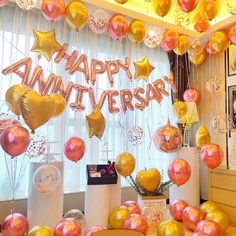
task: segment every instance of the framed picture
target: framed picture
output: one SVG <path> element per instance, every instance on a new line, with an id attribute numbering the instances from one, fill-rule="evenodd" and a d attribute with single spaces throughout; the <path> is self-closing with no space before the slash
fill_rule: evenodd
<path id="1" fill-rule="evenodd" d="M 227 66 L 228 76 L 232 76 L 236 75 L 236 45 L 232 44 L 231 44 L 227 50 Z"/>
<path id="2" fill-rule="evenodd" d="M 236 127 L 236 85 L 232 86 L 229 86 L 228 89 L 228 114 L 230 115 L 231 119 L 232 120 L 234 125 L 232 126 Z"/>

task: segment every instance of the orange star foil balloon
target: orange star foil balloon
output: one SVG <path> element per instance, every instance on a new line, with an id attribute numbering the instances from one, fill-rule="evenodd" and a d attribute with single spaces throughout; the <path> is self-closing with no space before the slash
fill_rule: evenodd
<path id="1" fill-rule="evenodd" d="M 137 62 L 134 62 L 135 70 L 135 79 L 140 79 L 140 78 L 144 79 L 147 83 L 148 82 L 148 78 L 152 71 L 153 70 L 156 68 L 152 66 L 149 61 L 148 57 L 146 57 L 142 60 Z"/>
<path id="2" fill-rule="evenodd" d="M 106 121 L 103 115 L 98 107 L 95 107 L 92 113 L 91 114 L 86 116 L 86 124 L 89 136 L 89 138 L 95 136 L 100 139 L 102 138 L 103 134 L 105 129 Z"/>
<path id="3" fill-rule="evenodd" d="M 56 39 L 55 31 L 54 29 L 47 32 L 42 32 L 35 29 L 33 31 L 35 39 L 34 42 L 34 44 L 31 50 L 32 52 L 36 52 L 39 53 L 39 58 L 41 58 L 41 56 L 45 56 L 45 58 L 49 61 L 50 61 L 55 52 L 62 50 L 63 48 L 58 42 Z"/>

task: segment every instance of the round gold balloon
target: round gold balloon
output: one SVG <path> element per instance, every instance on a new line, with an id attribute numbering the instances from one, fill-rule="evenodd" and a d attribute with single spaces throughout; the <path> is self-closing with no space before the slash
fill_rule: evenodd
<path id="1" fill-rule="evenodd" d="M 200 5 L 199 10 L 200 15 L 207 20 L 211 20 L 215 18 L 218 13 L 220 8 L 220 4 L 219 0 L 203 0 Z"/>
<path id="2" fill-rule="evenodd" d="M 53 232 L 50 227 L 42 225 L 39 225 L 34 227 L 28 232 L 27 236 L 53 236 Z"/>
<path id="3" fill-rule="evenodd" d="M 69 26 L 73 29 L 78 30 L 84 27 L 87 22 L 88 18 L 88 11 L 85 5 L 82 3 L 76 0 L 72 0 L 66 7 L 65 14 L 66 23 L 67 22 Z"/>
<path id="4" fill-rule="evenodd" d="M 58 94 L 51 94 L 50 97 L 54 100 L 55 106 L 55 111 L 53 115 L 53 117 L 55 117 L 61 115 L 64 111 L 66 107 L 66 102 L 63 96 Z"/>
<path id="5" fill-rule="evenodd" d="M 178 55 L 184 55 L 188 50 L 190 46 L 190 44 L 187 36 L 183 35 L 180 35 L 178 39 L 178 44 L 177 48 L 173 49 L 174 52 Z"/>
<path id="6" fill-rule="evenodd" d="M 204 50 L 203 52 L 195 56 L 188 55 L 189 57 L 190 62 L 195 65 L 198 66 L 202 64 L 205 60 L 207 55 L 206 51 Z"/>
<path id="7" fill-rule="evenodd" d="M 228 48 L 230 44 L 227 34 L 223 31 L 218 31 L 214 33 L 211 37 L 209 43 L 212 48 L 213 49 L 217 52 L 219 53 L 224 51 Z"/>
<path id="8" fill-rule="evenodd" d="M 173 107 L 172 107 L 174 115 L 177 116 L 178 120 L 179 119 L 183 118 L 186 114 L 188 110 L 188 108 L 185 102 L 181 101 L 176 101 L 173 105 Z"/>
<path id="9" fill-rule="evenodd" d="M 214 210 L 210 212 L 206 215 L 206 219 L 208 220 L 212 220 L 218 224 L 219 224 L 219 225 L 222 229 L 225 232 L 229 226 L 229 217 L 223 212 L 219 210 Z"/>
<path id="10" fill-rule="evenodd" d="M 35 129 L 36 129 L 44 124 L 51 118 L 52 118 L 55 112 L 55 103 L 53 99 L 49 96 L 43 96 L 34 91 L 30 91 L 26 93 L 22 96 L 21 103 L 21 107 L 22 115 L 24 119 L 25 122 L 32 131 L 33 133 Z"/>
<path id="11" fill-rule="evenodd" d="M 210 201 L 207 201 L 200 205 L 200 209 L 206 214 L 207 214 L 212 211 L 216 210 L 220 210 L 220 207 L 214 203 Z"/>
<path id="12" fill-rule="evenodd" d="M 139 20 L 133 20 L 130 24 L 128 30 L 128 36 L 131 41 L 131 42 L 135 43 L 143 41 L 146 35 L 146 27 L 144 22 Z"/>
<path id="13" fill-rule="evenodd" d="M 160 236 L 183 236 L 185 235 L 185 231 L 183 226 L 178 222 L 173 220 L 168 220 L 163 222 L 158 226 L 157 231 L 157 235 Z"/>
<path id="14" fill-rule="evenodd" d="M 114 209 L 109 215 L 108 221 L 111 228 L 114 229 L 122 229 L 123 227 L 123 225 L 126 219 L 130 214 L 130 212 L 128 208 L 124 206 L 122 206 Z"/>
<path id="15" fill-rule="evenodd" d="M 9 88 L 6 93 L 5 98 L 5 99 L 10 105 L 12 110 L 17 116 L 21 115 L 21 113 L 20 102 L 23 95 L 30 90 L 27 86 L 23 85 L 19 84 L 21 85 L 15 85 Z"/>
<path id="16" fill-rule="evenodd" d="M 155 11 L 158 15 L 162 17 L 166 15 L 170 10 L 171 9 L 171 5 L 172 1 L 170 0 L 153 0 L 153 7 Z"/>
<path id="17" fill-rule="evenodd" d="M 200 150 L 204 145 L 212 143 L 211 142 L 211 137 L 209 132 L 207 128 L 203 125 L 201 125 L 198 129 L 196 133 L 195 142 L 196 140 L 196 145 Z"/>
<path id="18" fill-rule="evenodd" d="M 117 156 L 115 163 L 116 168 L 119 174 L 124 177 L 131 175 L 135 168 L 135 159 L 133 155 L 127 152 L 124 152 Z"/>

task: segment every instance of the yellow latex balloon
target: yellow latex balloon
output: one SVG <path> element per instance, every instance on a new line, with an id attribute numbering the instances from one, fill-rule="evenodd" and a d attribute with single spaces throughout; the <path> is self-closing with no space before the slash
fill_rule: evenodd
<path id="1" fill-rule="evenodd" d="M 218 13 L 220 8 L 220 4 L 219 0 L 203 0 L 200 5 L 199 10 L 200 15 L 207 20 L 211 20 L 215 18 Z"/>
<path id="2" fill-rule="evenodd" d="M 203 125 L 201 125 L 198 129 L 196 133 L 195 142 L 196 140 L 196 145 L 200 150 L 204 145 L 212 143 L 211 142 L 211 137 L 209 132 L 207 128 Z"/>
<path id="3" fill-rule="evenodd" d="M 207 201 L 200 205 L 200 209 L 206 214 L 207 214 L 212 211 L 216 210 L 220 210 L 220 207 L 214 203 L 210 201 Z"/>
<path id="4" fill-rule="evenodd" d="M 50 227 L 42 225 L 39 225 L 34 227 L 28 232 L 27 236 L 53 236 L 53 232 Z"/>
<path id="5" fill-rule="evenodd" d="M 76 0 L 72 0 L 66 7 L 65 14 L 66 23 L 67 22 L 69 26 L 73 29 L 78 30 L 84 27 L 87 22 L 88 18 L 88 11 L 85 5 L 82 3 Z"/>
<path id="6" fill-rule="evenodd" d="M 131 175 L 135 168 L 135 159 L 133 155 L 127 152 L 124 152 L 117 156 L 115 163 L 116 169 L 119 173 L 121 176 L 125 177 Z"/>
<path id="7" fill-rule="evenodd" d="M 178 44 L 177 48 L 173 49 L 174 52 L 178 55 L 184 55 L 188 50 L 190 46 L 190 44 L 187 36 L 183 35 L 180 35 L 178 39 Z"/>
<path id="8" fill-rule="evenodd" d="M 126 3 L 128 0 L 115 0 L 117 3 L 122 4 Z"/>
<path id="9" fill-rule="evenodd" d="M 136 178 L 136 182 L 144 192 L 148 192 L 152 193 L 155 192 L 160 184 L 161 179 L 161 175 L 159 171 L 155 168 L 152 168 L 148 170 L 142 170 L 137 173 Z"/>
<path id="10" fill-rule="evenodd" d="M 111 228 L 114 229 L 122 229 L 123 227 L 123 225 L 126 219 L 130 214 L 130 212 L 128 208 L 123 206 L 119 207 L 118 207 L 113 210 L 109 215 L 108 221 Z"/>
<path id="11" fill-rule="evenodd" d="M 135 43 L 143 41 L 146 35 L 146 27 L 144 22 L 139 20 L 133 20 L 130 24 L 128 30 L 128 36 L 131 41 L 131 42 Z"/>
<path id="12" fill-rule="evenodd" d="M 205 50 L 203 52 L 194 56 L 190 55 L 188 55 L 189 59 L 191 63 L 197 66 L 201 65 L 205 60 L 207 55 L 207 54 Z"/>
<path id="13" fill-rule="evenodd" d="M 155 11 L 158 15 L 162 17 L 166 15 L 170 10 L 172 2 L 171 0 L 153 0 L 153 7 Z"/>
<path id="14" fill-rule="evenodd" d="M 105 129 L 106 121 L 103 115 L 98 107 L 96 107 L 91 114 L 86 116 L 86 124 L 89 136 L 89 138 L 95 136 L 100 139 L 102 138 L 103 134 Z"/>
<path id="15" fill-rule="evenodd" d="M 224 51 L 229 47 L 230 43 L 228 39 L 228 38 L 227 34 L 223 31 L 218 31 L 214 33 L 211 37 L 209 43 L 212 48 L 217 52 L 219 53 Z"/>
<path id="16" fill-rule="evenodd" d="M 42 32 L 35 29 L 33 31 L 35 39 L 34 40 L 34 44 L 31 50 L 33 52 L 37 52 L 39 53 L 39 57 L 43 56 L 49 61 L 50 61 L 55 52 L 62 50 L 64 48 L 57 42 L 56 38 L 55 31 L 54 29 L 47 32 Z"/>
<path id="17" fill-rule="evenodd" d="M 27 86 L 23 85 L 19 84 L 21 85 L 16 84 L 18 85 L 14 85 L 8 89 L 5 96 L 5 100 L 10 104 L 12 110 L 17 116 L 21 115 L 21 110 L 20 105 L 21 99 L 24 94 L 30 90 Z"/>
<path id="18" fill-rule="evenodd" d="M 63 96 L 59 94 L 50 94 L 50 97 L 54 100 L 55 104 L 55 111 L 53 115 L 53 117 L 55 117 L 61 115 L 64 111 L 66 107 L 66 102 Z"/>
<path id="19" fill-rule="evenodd" d="M 46 123 L 49 119 L 53 117 L 55 110 L 55 104 L 53 99 L 49 96 L 42 96 L 36 92 L 34 91 L 30 91 L 26 93 L 22 96 L 21 103 L 21 111 L 25 122 L 32 131 L 34 134 L 34 130 Z"/>
<path id="20" fill-rule="evenodd" d="M 146 57 L 142 60 L 137 62 L 134 62 L 135 70 L 135 79 L 139 79 L 141 78 L 148 82 L 148 78 L 152 71 L 153 70 L 156 68 L 152 66 L 149 61 L 148 57 Z"/>
<path id="21" fill-rule="evenodd" d="M 168 220 L 163 222 L 158 226 L 157 231 L 157 236 L 183 236 L 185 235 L 185 231 L 183 226 L 178 222 L 173 220 Z"/>
<path id="22" fill-rule="evenodd" d="M 183 118 L 186 114 L 188 110 L 188 107 L 185 102 L 181 101 L 176 101 L 173 105 L 173 107 L 172 107 L 174 115 L 177 116 L 178 120 L 179 119 Z"/>
<path id="23" fill-rule="evenodd" d="M 221 227 L 224 232 L 226 231 L 229 226 L 229 217 L 223 212 L 219 210 L 214 210 L 210 212 L 206 215 L 206 219 L 211 220 L 212 220 L 217 223 L 218 223 L 220 227 Z"/>

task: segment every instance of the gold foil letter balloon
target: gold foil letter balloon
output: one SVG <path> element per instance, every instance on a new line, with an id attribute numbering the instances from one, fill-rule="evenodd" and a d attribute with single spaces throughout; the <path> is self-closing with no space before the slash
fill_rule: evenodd
<path id="1" fill-rule="evenodd" d="M 153 0 L 153 7 L 155 11 L 159 16 L 164 17 L 170 10 L 172 2 L 171 0 Z"/>
<path id="2" fill-rule="evenodd" d="M 116 169 L 121 176 L 126 177 L 130 175 L 131 175 L 135 168 L 135 159 L 133 155 L 127 152 L 124 152 L 117 156 L 115 163 L 115 165 Z"/>

